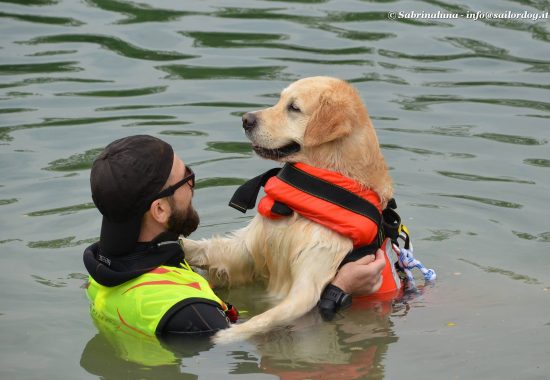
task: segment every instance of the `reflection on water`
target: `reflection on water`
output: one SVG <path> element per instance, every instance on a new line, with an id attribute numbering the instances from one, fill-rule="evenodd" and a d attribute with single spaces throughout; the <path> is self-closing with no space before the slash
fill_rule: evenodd
<path id="1" fill-rule="evenodd" d="M 26 214 L 28 216 L 39 216 L 56 215 L 56 214 L 61 216 L 73 213 L 84 210 L 91 209 L 95 208 L 95 206 L 92 202 L 88 202 L 88 203 L 76 205 L 52 209 L 33 211 Z"/>
<path id="2" fill-rule="evenodd" d="M 485 204 L 499 207 L 512 208 L 518 209 L 523 207 L 523 205 L 517 203 L 501 200 L 482 197 L 473 196 L 457 194 L 438 194 L 438 196 L 446 197 L 450 197 L 460 199 L 468 200 Z"/>
<path id="3" fill-rule="evenodd" d="M 40 23 L 57 25 L 72 26 L 79 26 L 84 23 L 74 19 L 62 17 L 55 17 L 32 15 L 18 14 L 16 13 L 0 12 L 0 17 L 11 18 L 18 20 L 36 23 Z"/>
<path id="4" fill-rule="evenodd" d="M 221 67 L 191 66 L 189 65 L 166 65 L 162 66 L 157 66 L 157 68 L 170 74 L 164 79 L 191 79 L 198 80 L 205 79 L 209 80 L 214 79 L 230 79 L 253 80 L 289 79 L 281 72 L 286 68 L 283 66 L 251 66 L 231 67 L 227 68 Z"/>
<path id="5" fill-rule="evenodd" d="M 10 75 L 33 74 L 52 73 L 63 72 L 67 72 L 82 71 L 82 68 L 75 66 L 79 62 L 69 61 L 63 61 L 59 62 L 42 63 L 30 64 L 6 64 L 0 65 L 0 75 Z"/>
<path id="6" fill-rule="evenodd" d="M 45 248 L 58 249 L 63 248 L 76 247 L 84 245 L 90 245 L 99 239 L 96 237 L 88 239 L 83 239 L 79 240 L 74 236 L 70 236 L 68 237 L 50 240 L 29 241 L 27 245 L 30 248 Z"/>
<path id="7" fill-rule="evenodd" d="M 329 323 L 323 322 L 317 313 L 310 313 L 299 320 L 291 327 L 282 328 L 265 335 L 253 339 L 257 351 L 249 352 L 233 347 L 221 348 L 226 355 L 236 361 L 232 373 L 242 375 L 257 373 L 259 367 L 264 373 L 287 379 L 318 378 L 335 378 L 360 379 L 366 376 L 376 378 L 384 375 L 383 359 L 387 353 L 389 345 L 399 341 L 393 330 L 391 316 L 404 319 L 410 310 L 411 295 L 397 303 L 387 300 L 356 300 L 353 308 Z M 163 378 L 167 376 L 174 378 L 191 378 L 196 375 L 194 365 L 203 363 L 202 376 L 212 376 L 217 371 L 208 362 L 213 359 L 208 354 L 215 349 L 208 336 L 182 337 L 177 335 L 160 337 L 148 336 L 131 328 L 122 321 L 103 320 L 92 312 L 92 318 L 99 332 L 88 341 L 82 353 L 80 364 L 86 371 L 106 379 L 118 379 L 123 374 L 132 377 Z M 269 304 L 259 297 L 260 304 L 250 305 L 257 314 Z M 249 294 L 260 292 L 261 288 L 248 288 Z"/>
<path id="8" fill-rule="evenodd" d="M 7 141 L 12 140 L 10 132 L 26 129 L 53 127 L 60 127 L 92 124 L 97 123 L 102 123 L 110 121 L 135 120 L 160 120 L 173 119 L 174 117 L 166 115 L 129 115 L 127 116 L 99 117 L 87 118 L 67 119 L 61 118 L 63 119 L 54 118 L 56 119 L 46 119 L 42 122 L 38 123 L 28 124 L 13 126 L 0 127 L 0 141 L 4 140 Z"/>
<path id="9" fill-rule="evenodd" d="M 502 182 L 508 182 L 526 184 L 535 184 L 535 182 L 531 181 L 522 180 L 511 178 L 496 177 L 492 177 L 470 174 L 464 173 L 460 173 L 445 171 L 438 171 L 437 173 L 447 177 L 457 179 L 469 181 L 479 181 Z"/>
<path id="10" fill-rule="evenodd" d="M 466 259 L 458 259 L 467 263 L 477 267 L 488 273 L 497 273 L 508 277 L 514 280 L 522 281 L 528 284 L 540 285 L 542 283 L 535 278 L 529 276 L 516 273 L 512 271 L 494 267 L 488 266 L 484 266 Z"/>
<path id="11" fill-rule="evenodd" d="M 93 161 L 99 154 L 104 148 L 94 148 L 83 152 L 85 153 L 72 155 L 65 159 L 58 159 L 53 161 L 49 163 L 47 167 L 43 168 L 44 170 L 59 171 L 63 172 L 70 171 L 80 170 L 91 169 Z"/>
<path id="12" fill-rule="evenodd" d="M 144 4 L 136 4 L 131 2 L 110 0 L 86 0 L 90 5 L 95 6 L 104 10 L 128 16 L 127 18 L 116 22 L 122 24 L 129 23 L 160 22 L 174 20 L 182 16 L 195 14 L 193 12 L 177 11 L 170 9 L 165 9 L 157 8 Z"/>
<path id="13" fill-rule="evenodd" d="M 396 378 L 422 375 L 429 378 L 479 378 L 481 373 L 496 377 L 543 378 L 548 374 L 549 306 L 548 212 L 550 117 L 550 21 L 483 19 L 476 20 L 388 19 L 388 11 L 473 12 L 480 10 L 549 11 L 549 1 L 489 1 L 476 5 L 465 2 L 318 0 L 281 1 L 261 0 L 180 1 L 86 0 L 78 2 L 51 0 L 0 0 L 0 184 L 1 236 L 0 316 L 3 328 L 0 376 L 12 379 L 57 378 L 113 378 L 207 378 L 226 376 L 261 378 Z M 296 78 L 328 74 L 353 82 L 368 107 L 393 178 L 399 211 L 413 235 L 416 255 L 438 271 L 439 283 L 418 297 L 389 305 L 357 304 L 334 323 L 319 322 L 313 314 L 294 325 L 239 345 L 225 347 L 186 342 L 135 341 L 117 346 L 112 336 L 89 323 L 86 301 L 79 286 L 84 280 L 81 251 L 98 238 L 101 219 L 90 198 L 89 171 L 94 158 L 110 141 L 131 134 L 150 134 L 165 138 L 198 175 L 194 202 L 203 223 L 193 237 L 203 238 L 244 227 L 254 214 L 242 215 L 225 206 L 238 185 L 277 164 L 256 157 L 240 126 L 242 113 L 274 105 L 280 91 Z M 261 286 L 218 290 L 250 318 L 270 306 Z M 157 363 L 133 361 L 127 351 L 135 347 Z M 122 328 L 113 335 L 131 335 Z"/>
<path id="14" fill-rule="evenodd" d="M 108 36 L 83 34 L 85 35 L 73 34 L 60 35 L 40 37 L 27 41 L 19 42 L 32 45 L 50 43 L 60 44 L 61 43 L 92 43 L 97 44 L 104 48 L 128 58 L 140 59 L 158 61 L 163 61 L 194 58 L 195 56 L 182 54 L 175 52 L 156 51 L 139 48 L 120 39 Z"/>

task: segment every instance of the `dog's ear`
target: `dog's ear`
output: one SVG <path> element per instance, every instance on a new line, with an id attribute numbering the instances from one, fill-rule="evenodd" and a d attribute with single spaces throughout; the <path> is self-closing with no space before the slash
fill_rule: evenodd
<path id="1" fill-rule="evenodd" d="M 350 134 L 352 129 L 352 120 L 354 113 L 350 108 L 349 102 L 344 99 L 334 99 L 329 93 L 321 96 L 318 107 L 311 117 L 307 126 L 304 136 L 304 146 L 317 146 L 346 136 Z"/>

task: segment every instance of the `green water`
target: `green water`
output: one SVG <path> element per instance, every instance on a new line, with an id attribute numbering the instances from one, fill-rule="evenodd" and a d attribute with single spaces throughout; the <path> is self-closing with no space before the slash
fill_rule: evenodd
<path id="1" fill-rule="evenodd" d="M 550 377 L 550 225 L 548 221 L 550 182 L 550 20 L 388 19 L 389 11 L 459 12 L 505 11 L 541 13 L 550 10 L 550 1 L 380 1 L 238 1 L 0 0 L 0 378 L 9 379 L 234 378 L 238 379 L 311 378 L 544 379 Z M 416 297 L 390 305 L 358 303 L 333 323 L 322 323 L 312 314 L 290 328 L 231 346 L 213 346 L 206 342 L 128 342 L 142 356 L 112 347 L 108 333 L 99 333 L 91 320 L 82 286 L 87 281 L 80 253 L 99 236 L 100 217 L 90 200 L 89 169 L 94 156 L 110 141 L 130 134 L 147 133 L 166 139 L 197 173 L 195 200 L 203 225 L 193 236 L 198 239 L 244 227 L 253 214 L 243 216 L 226 205 L 237 185 L 274 165 L 254 155 L 240 125 L 241 113 L 274 104 L 280 90 L 297 78 L 326 74 L 346 79 L 356 85 L 368 107 L 393 176 L 400 213 L 412 232 L 418 257 L 438 273 L 437 283 Z M 251 316 L 270 305 L 260 286 L 219 291 Z"/>

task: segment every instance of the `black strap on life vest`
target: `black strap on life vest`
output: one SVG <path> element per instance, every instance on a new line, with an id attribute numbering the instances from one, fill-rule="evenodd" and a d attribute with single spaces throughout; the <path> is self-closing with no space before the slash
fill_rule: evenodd
<path id="1" fill-rule="evenodd" d="M 264 186 L 269 179 L 277 174 L 282 168 L 273 168 L 258 176 L 251 179 L 239 187 L 232 197 L 229 203 L 229 206 L 234 208 L 243 213 L 250 209 L 254 209 L 260 188 Z"/>
<path id="2" fill-rule="evenodd" d="M 345 189 L 303 171 L 288 163 L 282 169 L 278 168 L 271 169 L 240 186 L 234 194 L 229 203 L 230 206 L 244 213 L 249 209 L 253 209 L 260 189 L 272 177 L 276 175 L 279 179 L 296 188 L 313 196 L 324 200 L 371 219 L 378 227 L 377 238 L 370 244 L 355 248 L 349 252 L 340 265 L 357 260 L 368 254 L 374 254 L 382 244 L 385 238 L 389 237 L 392 241 L 396 241 L 399 235 L 400 217 L 394 210 L 397 206 L 394 199 L 390 200 L 387 207 L 381 214 L 372 203 Z M 290 216 L 294 211 L 283 203 L 276 201 L 272 207 L 271 212 L 284 216 Z"/>
<path id="3" fill-rule="evenodd" d="M 334 204 L 370 219 L 378 226 L 381 224 L 381 215 L 377 208 L 370 202 L 350 191 L 301 170 L 290 164 L 286 164 L 278 175 L 279 179 L 296 188 L 315 197 Z"/>

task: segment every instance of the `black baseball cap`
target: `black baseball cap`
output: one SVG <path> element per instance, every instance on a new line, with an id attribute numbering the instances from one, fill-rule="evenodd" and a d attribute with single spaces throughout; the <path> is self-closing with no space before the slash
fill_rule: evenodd
<path id="1" fill-rule="evenodd" d="M 90 179 L 92 196 L 94 203 L 103 216 L 100 239 L 100 249 L 105 256 L 120 256 L 132 253 L 140 233 L 143 216 L 156 196 L 167 182 L 173 165 L 174 153 L 171 145 L 157 138 L 146 135 L 134 135 L 117 140 L 108 145 L 93 162 Z"/>

